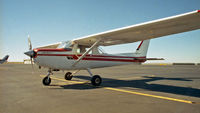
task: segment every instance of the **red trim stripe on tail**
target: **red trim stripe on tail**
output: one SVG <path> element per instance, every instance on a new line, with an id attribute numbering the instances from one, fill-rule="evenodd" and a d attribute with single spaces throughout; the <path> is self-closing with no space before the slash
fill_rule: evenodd
<path id="1" fill-rule="evenodd" d="M 143 42 L 142 40 L 140 44 L 137 49 L 138 50 L 139 50 Z"/>

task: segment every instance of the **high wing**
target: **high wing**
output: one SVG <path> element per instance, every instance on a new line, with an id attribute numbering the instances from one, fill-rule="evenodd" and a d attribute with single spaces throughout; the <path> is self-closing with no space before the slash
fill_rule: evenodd
<path id="1" fill-rule="evenodd" d="M 191 12 L 178 15 L 161 19 L 156 20 L 139 24 L 129 26 L 100 33 L 87 36 L 76 39 L 73 40 L 73 42 L 80 44 L 78 45 L 92 46 L 96 41 L 101 40 L 98 44 L 98 45 L 103 46 L 107 46 L 119 44 L 131 43 L 144 40 L 156 38 L 163 36 L 179 33 L 193 30 L 200 29 L 200 10 L 196 10 L 198 11 L 193 11 Z"/>
<path id="2" fill-rule="evenodd" d="M 36 47 L 39 49 L 40 47 L 40 49 L 51 48 L 56 48 L 62 43 L 60 42 L 56 43 L 43 46 Z"/>

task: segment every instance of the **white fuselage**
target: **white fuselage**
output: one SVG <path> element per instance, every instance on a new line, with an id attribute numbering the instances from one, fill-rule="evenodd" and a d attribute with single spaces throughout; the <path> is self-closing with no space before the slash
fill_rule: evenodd
<path id="1" fill-rule="evenodd" d="M 97 68 L 114 66 L 118 65 L 133 64 L 140 64 L 145 61 L 143 60 L 135 60 L 136 57 L 120 56 L 113 55 L 109 54 L 97 54 L 99 55 L 90 54 L 86 55 L 77 65 L 73 66 L 72 66 L 81 55 L 82 54 L 74 54 L 71 52 L 64 49 L 35 49 L 36 55 L 34 58 L 34 62 L 40 66 L 49 68 L 53 69 L 68 70 L 77 70 L 91 68 Z"/>

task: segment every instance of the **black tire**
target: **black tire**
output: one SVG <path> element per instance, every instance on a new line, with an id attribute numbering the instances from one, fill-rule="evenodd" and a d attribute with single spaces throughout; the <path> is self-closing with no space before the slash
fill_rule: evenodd
<path id="1" fill-rule="evenodd" d="M 91 80 L 92 85 L 97 86 L 99 86 L 101 84 L 102 80 L 100 76 L 98 75 L 94 75 Z"/>
<path id="2" fill-rule="evenodd" d="M 67 72 L 65 75 L 65 79 L 67 80 L 71 80 L 73 76 L 71 76 L 72 73 L 71 72 Z"/>
<path id="3" fill-rule="evenodd" d="M 50 76 L 48 80 L 48 77 L 45 77 L 43 80 L 43 85 L 47 86 L 50 85 L 51 81 L 51 80 Z"/>

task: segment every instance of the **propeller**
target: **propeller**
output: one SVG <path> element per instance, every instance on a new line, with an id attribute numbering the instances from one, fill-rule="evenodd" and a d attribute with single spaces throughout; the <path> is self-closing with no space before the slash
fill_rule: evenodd
<path id="1" fill-rule="evenodd" d="M 32 46 L 31 42 L 30 35 L 28 35 L 28 42 L 29 50 L 32 50 Z"/>
<path id="2" fill-rule="evenodd" d="M 33 58 L 35 55 L 36 54 L 34 50 L 32 50 L 32 46 L 29 34 L 28 37 L 28 43 L 29 51 L 23 53 L 26 55 L 30 57 L 31 64 L 32 68 L 32 70 L 34 70 L 33 63 Z M 32 73 L 33 73 L 33 72 L 32 71 Z"/>

